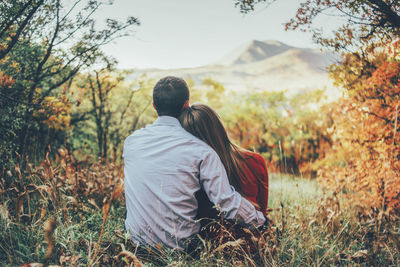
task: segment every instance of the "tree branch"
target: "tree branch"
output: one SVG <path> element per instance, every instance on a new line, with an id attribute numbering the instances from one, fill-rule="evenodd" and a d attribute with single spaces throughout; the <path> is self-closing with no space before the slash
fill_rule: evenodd
<path id="1" fill-rule="evenodd" d="M 43 4 L 44 0 L 40 0 L 37 5 L 38 6 L 34 6 L 25 19 L 19 27 L 16 33 L 8 43 L 7 46 L 7 48 L 3 50 L 0 50 L 0 60 L 4 58 L 11 50 L 17 43 L 20 36 L 26 26 L 30 20 L 42 4 Z"/>
<path id="2" fill-rule="evenodd" d="M 16 15 L 5 24 L 0 32 L 0 39 L 4 38 L 3 37 L 3 36 L 15 21 L 20 17 L 21 17 L 29 5 L 30 6 L 32 4 L 33 0 L 29 0 L 21 9 Z"/>
<path id="3" fill-rule="evenodd" d="M 398 29 L 400 29 L 400 16 L 393 11 L 390 6 L 383 1 L 381 0 L 367 0 L 375 6 L 375 10 L 385 15 L 386 20 L 391 24 L 393 28 Z"/>

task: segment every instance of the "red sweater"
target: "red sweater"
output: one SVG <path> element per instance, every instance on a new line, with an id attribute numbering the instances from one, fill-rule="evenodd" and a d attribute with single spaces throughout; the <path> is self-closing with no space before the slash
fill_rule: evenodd
<path id="1" fill-rule="evenodd" d="M 266 215 L 267 210 L 268 198 L 268 174 L 266 165 L 264 160 L 261 155 L 252 152 L 248 152 L 245 156 L 245 162 L 244 171 L 247 177 L 246 182 L 240 184 L 242 195 L 247 199 L 254 204 L 258 205 L 261 212 Z M 198 203 L 198 208 L 197 219 L 202 218 L 211 218 L 215 219 L 219 217 L 219 212 L 213 208 L 214 204 L 211 203 L 203 189 L 202 189 L 195 193 Z M 208 223 L 206 221 L 202 220 L 203 226 Z"/>
<path id="2" fill-rule="evenodd" d="M 248 168 L 243 168 L 247 178 L 245 182 L 241 182 L 242 195 L 251 202 L 258 204 L 262 213 L 265 214 L 267 213 L 268 201 L 268 193 L 269 181 L 267 169 L 265 161 L 261 155 L 253 152 L 247 152 L 246 155 L 245 162 Z"/>

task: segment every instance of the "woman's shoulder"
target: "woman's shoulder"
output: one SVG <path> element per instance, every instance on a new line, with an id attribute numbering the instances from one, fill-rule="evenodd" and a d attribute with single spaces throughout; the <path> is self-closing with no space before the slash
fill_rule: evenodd
<path id="1" fill-rule="evenodd" d="M 258 153 L 253 152 L 249 151 L 244 151 L 244 160 L 249 170 L 256 179 L 256 180 L 261 181 L 263 182 L 268 181 L 268 173 L 266 163 L 263 157 Z"/>
<path id="2" fill-rule="evenodd" d="M 244 150 L 244 155 L 246 160 L 251 160 L 259 162 L 265 162 L 264 158 L 258 153 L 247 150 L 245 152 Z"/>

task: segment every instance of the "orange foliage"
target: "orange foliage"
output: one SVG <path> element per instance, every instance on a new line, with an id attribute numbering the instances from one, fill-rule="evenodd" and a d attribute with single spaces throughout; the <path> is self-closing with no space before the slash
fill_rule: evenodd
<path id="1" fill-rule="evenodd" d="M 15 80 L 14 80 L 10 77 L 6 75 L 2 72 L 0 72 L 0 87 L 8 87 L 12 86 L 15 82 Z"/>
<path id="2" fill-rule="evenodd" d="M 322 183 L 330 187 L 341 191 L 365 212 L 373 210 L 400 213 L 400 125 L 399 121 L 400 105 L 400 63 L 395 60 L 388 55 L 381 52 L 375 55 L 371 55 L 375 60 L 369 60 L 370 71 L 368 73 L 362 63 L 360 67 L 364 76 L 358 79 L 356 83 L 342 83 L 349 92 L 351 97 L 343 99 L 334 112 L 335 124 L 334 145 L 331 152 L 320 162 L 319 176 Z M 347 60 L 334 73 L 334 77 L 348 77 L 343 80 L 349 82 L 349 73 L 358 73 L 353 60 Z"/>
<path id="3" fill-rule="evenodd" d="M 89 205 L 101 210 L 109 209 L 112 202 L 119 201 L 124 201 L 121 197 L 123 192 L 123 167 L 110 163 L 105 165 L 103 161 L 93 162 L 85 156 L 82 160 L 77 160 L 64 149 L 58 149 L 55 161 L 52 162 L 47 154 L 45 159 L 39 167 L 34 167 L 30 164 L 30 170 L 22 173 L 18 165 L 15 166 L 15 174 L 17 178 L 8 183 L 3 180 L 0 184 L 0 197 L 5 198 L 15 199 L 15 207 L 11 205 L 15 217 L 23 216 L 29 221 L 38 219 L 36 215 L 31 212 L 30 206 L 33 199 L 38 198 L 42 200 L 38 209 L 40 209 L 40 216 L 39 221 L 46 217 L 47 209 L 51 206 L 57 210 L 62 210 L 66 221 L 69 221 L 67 209 L 72 209 L 76 211 L 84 211 L 83 205 Z M 27 181 L 32 181 L 28 185 Z"/>
<path id="4" fill-rule="evenodd" d="M 42 108 L 35 111 L 34 116 L 39 119 L 45 124 L 49 127 L 58 130 L 66 130 L 70 124 L 70 118 L 71 104 L 65 92 L 62 92 L 58 97 L 50 96 L 45 97 L 44 99 Z"/>

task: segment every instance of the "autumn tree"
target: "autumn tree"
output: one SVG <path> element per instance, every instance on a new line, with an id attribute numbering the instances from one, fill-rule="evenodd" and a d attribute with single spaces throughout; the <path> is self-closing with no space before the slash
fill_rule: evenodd
<path id="1" fill-rule="evenodd" d="M 14 46 L 18 44 L 19 39 L 26 31 L 29 26 L 30 22 L 35 20 L 34 17 L 38 12 L 39 8 L 43 6 L 46 0 L 37 0 L 21 1 L 18 0 L 14 1 L 2 1 L 0 4 L 0 12 L 2 15 L 0 18 L 0 23 L 1 27 L 0 34 L 0 40 L 2 40 L 0 47 L 0 61 L 12 50 Z"/>
<path id="2" fill-rule="evenodd" d="M 189 79 L 188 83 L 191 90 L 191 103 L 200 102 L 211 106 L 219 114 L 230 137 L 235 143 L 245 148 L 262 154 L 266 161 L 271 172 L 284 172 L 292 174 L 302 174 L 306 176 L 316 176 L 316 170 L 313 164 L 320 156 L 324 156 L 327 150 L 332 144 L 331 136 L 332 119 L 330 115 L 332 107 L 325 103 L 325 90 L 313 90 L 290 96 L 286 91 L 276 92 L 263 91 L 259 92 L 237 92 L 227 89 L 217 81 L 208 77 L 198 84 Z"/>
<path id="3" fill-rule="evenodd" d="M 330 131 L 332 120 L 329 115 L 330 107 L 323 103 L 324 90 L 317 90 L 292 96 L 284 92 L 257 92 L 236 95 L 232 94 L 224 98 L 224 105 L 218 110 L 231 138 L 241 146 L 247 149 L 254 150 L 262 154 L 269 164 L 271 171 L 279 171 L 293 174 L 314 175 L 315 171 L 310 164 L 325 153 L 326 149 L 331 145 Z"/>
<path id="4" fill-rule="evenodd" d="M 376 214 L 380 212 L 400 212 L 400 154 L 399 133 L 400 129 L 398 121 L 400 84 L 399 79 L 400 1 L 379 0 L 308 0 L 301 4 L 295 16 L 286 25 L 286 29 L 299 29 L 313 32 L 315 40 L 322 45 L 342 52 L 342 60 L 330 67 L 330 73 L 336 85 L 345 89 L 346 96 L 339 101 L 333 113 L 334 127 L 332 150 L 316 163 L 320 170 L 320 180 L 327 185 L 341 192 L 351 199 L 351 204 L 360 206 L 363 213 Z M 341 26 L 334 30 L 331 36 L 325 34 L 315 26 L 315 19 L 326 14 L 346 18 Z M 236 1 L 244 13 L 254 9 L 255 4 L 268 1 Z"/>
<path id="5" fill-rule="evenodd" d="M 348 192 L 349 197 L 356 200 L 357 204 L 367 212 L 371 212 L 370 207 L 386 211 L 400 211 L 400 132 L 399 119 L 400 93 L 400 65 L 397 59 L 398 47 L 391 52 L 382 50 L 371 50 L 369 54 L 368 65 L 364 64 L 357 55 L 347 54 L 343 63 L 331 67 L 332 76 L 337 84 L 347 89 L 349 96 L 341 101 L 338 105 L 334 116 L 335 120 L 335 146 L 322 162 L 320 171 L 321 181 L 328 186 Z"/>
<path id="6" fill-rule="evenodd" d="M 17 150 L 22 159 L 26 156 L 35 157 L 36 153 L 32 151 L 33 143 L 40 144 L 37 139 L 46 131 L 37 119 L 38 110 L 52 111 L 53 109 L 45 108 L 48 104 L 49 97 L 58 98 L 60 92 L 67 90 L 78 72 L 89 68 L 101 54 L 101 47 L 120 37 L 129 35 L 131 26 L 138 25 L 138 19 L 130 17 L 124 23 L 113 19 L 108 19 L 104 22 L 100 23 L 94 19 L 94 14 L 107 3 L 100 1 L 79 0 L 72 2 L 57 0 L 40 0 L 18 1 L 5 0 L 1 2 L 0 7 L 1 12 L 0 23 L 2 27 L 0 31 L 0 69 L 6 75 L 13 78 L 16 82 L 10 87 L 1 87 L 0 96 L 0 104 L 3 117 L 14 117 L 14 121 L 19 123 L 17 127 L 9 127 L 10 120 L 0 120 L 1 128 L 15 128 L 12 134 L 13 138 L 4 142 L 14 144 L 13 152 Z M 48 113 L 48 118 L 55 114 Z M 40 118 L 44 118 L 42 113 Z M 43 144 L 45 148 L 48 144 Z M 43 155 L 38 155 L 40 159 Z"/>
<path id="7" fill-rule="evenodd" d="M 290 21 L 286 25 L 286 30 L 293 30 L 297 29 L 313 32 L 315 40 L 322 45 L 335 48 L 335 50 L 356 52 L 358 48 L 366 43 L 378 41 L 381 42 L 388 42 L 399 36 L 400 32 L 400 8 L 399 1 L 387 0 L 306 0 L 301 3 L 296 13 Z M 340 17 L 343 22 L 337 29 L 333 30 L 331 36 L 326 36 L 320 27 L 315 27 L 315 18 L 328 15 Z M 241 11 L 245 13 L 253 11 L 257 4 L 266 5 L 270 5 L 276 2 L 279 3 L 279 0 L 235 0 L 235 5 L 239 7 Z"/>

